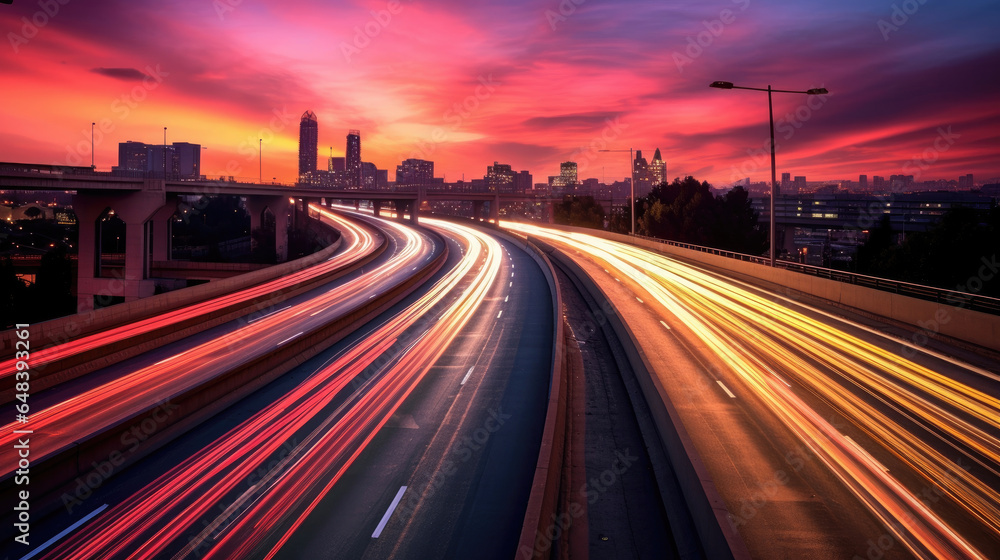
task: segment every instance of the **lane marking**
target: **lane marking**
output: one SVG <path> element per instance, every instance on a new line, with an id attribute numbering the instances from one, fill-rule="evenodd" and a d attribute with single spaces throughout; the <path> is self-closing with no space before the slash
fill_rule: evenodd
<path id="1" fill-rule="evenodd" d="M 661 320 L 659 321 L 662 326 L 669 330 L 672 328 L 663 321 Z"/>
<path id="2" fill-rule="evenodd" d="M 326 311 L 326 308 L 324 308 L 309 315 L 312 316 L 310 317 L 315 316 Z"/>
<path id="3" fill-rule="evenodd" d="M 253 319 L 248 320 L 248 324 L 252 323 L 259 320 L 266 318 L 272 315 L 280 312 L 290 308 L 290 305 L 271 312 Z"/>
<path id="4" fill-rule="evenodd" d="M 636 296 L 635 300 L 636 299 L 640 304 L 643 304 L 643 300 Z"/>
<path id="5" fill-rule="evenodd" d="M 509 295 L 507 295 L 504 300 L 505 304 L 507 301 L 508 303 Z"/>
<path id="6" fill-rule="evenodd" d="M 498 320 L 501 316 L 503 311 L 501 310 L 500 310 L 497 316 L 497 318 Z"/>
<path id="7" fill-rule="evenodd" d="M 467 373 L 463 378 L 460 383 L 460 385 L 464 385 L 471 375 L 473 371 L 475 366 L 471 366 L 473 367 L 470 367 Z"/>
<path id="8" fill-rule="evenodd" d="M 512 271 L 511 276 L 512 277 L 514 277 L 514 273 Z"/>
<path id="9" fill-rule="evenodd" d="M 278 343 L 277 346 L 280 346 L 285 343 L 290 341 L 303 334 L 304 334 L 304 332 L 300 332 Z"/>
<path id="10" fill-rule="evenodd" d="M 619 282 L 621 282 L 621 280 L 619 278 L 615 277 L 615 280 Z"/>
<path id="11" fill-rule="evenodd" d="M 735 399 L 735 395 L 731 392 L 721 380 L 716 380 L 718 384 L 725 392 L 729 397 Z"/>
<path id="12" fill-rule="evenodd" d="M 398 504 L 407 488 L 407 486 L 401 486 L 395 497 L 386 511 L 372 535 L 372 538 L 379 538 L 385 526 Z"/>
<path id="13" fill-rule="evenodd" d="M 772 371 L 771 373 L 778 379 L 788 387 L 791 388 L 791 386 L 786 380 L 776 373 Z"/>
<path id="14" fill-rule="evenodd" d="M 91 519 L 106 509 L 109 504 L 104 504 L 95 510 L 74 523 L 67 528 L 21 558 L 21 560 L 28 560 L 42 552 L 47 548 L 63 537 Z"/>
<path id="15" fill-rule="evenodd" d="M 509 287 L 512 287 L 512 282 L 510 282 L 509 285 Z"/>

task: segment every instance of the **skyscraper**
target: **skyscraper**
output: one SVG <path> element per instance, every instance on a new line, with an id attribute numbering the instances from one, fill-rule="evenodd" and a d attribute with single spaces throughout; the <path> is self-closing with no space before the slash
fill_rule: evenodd
<path id="1" fill-rule="evenodd" d="M 403 161 L 396 169 L 396 173 L 395 182 L 397 187 L 403 187 L 429 184 L 433 182 L 434 174 L 434 163 L 430 161 L 411 158 Z"/>
<path id="2" fill-rule="evenodd" d="M 360 188 L 362 184 L 361 138 L 360 137 L 360 131 L 352 129 L 347 136 L 346 155 L 345 154 L 348 186 L 356 188 Z"/>
<path id="3" fill-rule="evenodd" d="M 653 158 L 649 165 L 649 172 L 651 176 L 652 184 L 655 186 L 659 185 L 667 181 L 667 175 L 666 162 L 662 159 L 660 151 L 658 147 L 655 151 Z"/>
<path id="4" fill-rule="evenodd" d="M 508 164 L 500 164 L 495 161 L 493 166 L 488 166 L 487 173 L 484 178 L 487 188 L 490 192 L 505 193 L 513 192 L 514 188 L 515 173 L 512 169 L 512 166 Z"/>
<path id="5" fill-rule="evenodd" d="M 299 178 L 317 171 L 318 144 L 318 122 L 315 114 L 311 111 L 307 110 L 302 116 L 300 122 L 299 155 Z"/>

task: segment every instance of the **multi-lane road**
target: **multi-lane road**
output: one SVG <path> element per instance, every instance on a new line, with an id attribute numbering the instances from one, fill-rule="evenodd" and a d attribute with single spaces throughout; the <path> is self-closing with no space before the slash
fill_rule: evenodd
<path id="1" fill-rule="evenodd" d="M 889 335 L 876 327 L 640 248 L 591 236 L 519 224 L 504 224 L 514 230 L 543 239 L 569 255 L 595 281 L 632 330 L 662 386 L 678 410 L 730 511 L 730 523 L 740 531 L 753 557 L 822 558 L 997 558 L 1000 550 L 1000 378 L 989 364 L 976 365 Z"/>
<path id="2" fill-rule="evenodd" d="M 59 532 L 62 537 L 38 553 L 47 558 L 292 557 L 340 558 L 349 555 L 420 557 L 478 552 L 485 542 L 503 557 L 510 557 L 516 544 L 537 457 L 552 359 L 552 316 L 533 312 L 552 301 L 542 272 L 522 250 L 469 227 L 434 221 L 428 231 L 364 217 L 385 233 L 391 247 L 386 256 L 329 285 L 287 301 L 267 313 L 212 329 L 73 381 L 37 396 L 46 406 L 31 419 L 41 457 L 168 395 L 196 387 L 228 369 L 324 325 L 405 279 L 426 262 L 447 251 L 447 263 L 426 284 L 345 339 L 111 480 L 66 511 L 36 524 L 35 534 L 44 537 Z"/>

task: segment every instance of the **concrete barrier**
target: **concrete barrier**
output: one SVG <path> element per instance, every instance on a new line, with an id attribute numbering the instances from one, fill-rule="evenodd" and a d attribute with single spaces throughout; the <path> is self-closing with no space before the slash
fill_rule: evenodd
<path id="1" fill-rule="evenodd" d="M 386 293 L 364 303 L 336 320 L 304 334 L 293 341 L 219 375 L 205 383 L 165 397 L 164 401 L 152 404 L 104 428 L 44 456 L 31 459 L 32 515 L 39 516 L 55 510 L 77 495 L 81 484 L 90 489 L 90 478 L 100 485 L 131 464 L 144 457 L 332 345 L 407 296 L 442 267 L 448 258 L 447 244 L 442 243 L 444 250 L 435 258 L 422 265 L 415 273 Z M 0 479 L 0 503 L 15 503 L 14 471 Z"/>
<path id="2" fill-rule="evenodd" d="M 246 301 L 236 302 L 218 309 L 141 333 L 137 333 L 112 343 L 79 352 L 65 358 L 32 368 L 32 391 L 41 391 L 118 362 L 246 315 L 257 309 L 269 307 L 350 273 L 372 261 L 385 251 L 387 245 L 383 242 L 370 254 L 349 265 L 271 293 L 261 295 Z M 10 402 L 14 397 L 14 387 L 0 389 L 0 404 Z M 235 278 L 225 282 L 231 290 L 246 288 Z M 192 294 L 179 301 L 195 300 L 192 304 L 204 301 L 201 294 Z M 299 258 L 300 265 L 311 266 L 322 262 L 314 258 L 306 262 Z M 335 245 L 322 252 L 324 256 L 332 253 L 339 245 L 339 239 Z M 284 273 L 295 272 L 282 265 L 278 265 Z M 196 290 L 202 286 L 179 291 Z M 35 335 L 32 331 L 32 341 Z"/>
<path id="3" fill-rule="evenodd" d="M 729 521 L 729 512 L 710 475 L 688 434 L 672 402 L 652 368 L 633 332 L 617 313 L 609 313 L 599 310 L 607 320 L 601 327 L 610 330 L 608 334 L 617 338 L 625 351 L 625 363 L 620 365 L 633 371 L 644 400 L 649 408 L 658 439 L 669 459 L 671 469 L 654 469 L 661 494 L 661 499 L 675 534 L 681 556 L 685 558 L 700 558 L 749 560 L 750 556 L 742 537 Z M 595 302 L 610 301 L 598 285 L 572 259 L 544 242 L 534 241 L 538 246 L 549 254 L 566 271 L 577 286 Z M 675 496 L 667 495 L 666 490 L 673 486 L 678 487 L 683 494 L 683 503 L 678 503 Z M 697 533 L 696 540 L 680 532 L 690 522 Z M 676 481 L 664 480 L 671 475 Z M 687 511 L 678 511 L 682 506 Z M 648 447 L 655 442 L 647 442 Z"/>
<path id="4" fill-rule="evenodd" d="M 207 300 L 243 288 L 263 283 L 302 269 L 330 258 L 340 248 L 342 240 L 339 236 L 330 246 L 313 254 L 294 260 L 247 273 L 240 276 L 156 295 L 146 298 L 37 323 L 31 325 L 31 338 L 35 349 L 63 343 L 79 336 L 121 325 Z M 0 332 L 0 347 L 5 353 L 12 350 L 14 337 L 13 330 Z"/>
<path id="5" fill-rule="evenodd" d="M 754 283 L 765 283 L 792 297 L 803 294 L 829 301 L 839 306 L 876 318 L 883 318 L 915 331 L 912 341 L 919 345 L 927 337 L 941 336 L 963 343 L 979 347 L 995 353 L 1000 351 L 1000 317 L 961 307 L 912 297 L 876 289 L 813 276 L 779 268 L 737 260 L 645 239 L 593 229 L 565 226 L 549 226 L 560 230 L 588 234 L 645 248 L 726 274 L 749 280 Z"/>

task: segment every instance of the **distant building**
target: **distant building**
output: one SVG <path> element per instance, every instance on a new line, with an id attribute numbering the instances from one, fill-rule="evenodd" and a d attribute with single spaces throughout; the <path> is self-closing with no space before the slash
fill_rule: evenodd
<path id="1" fill-rule="evenodd" d="M 532 176 L 528 170 L 522 170 L 515 175 L 514 182 L 514 191 L 517 193 L 524 193 L 530 191 L 532 188 Z"/>
<path id="2" fill-rule="evenodd" d="M 649 165 L 647 161 L 642 155 L 641 150 L 636 150 L 633 162 L 633 167 L 632 171 L 635 182 L 635 191 L 636 197 L 643 197 L 649 194 L 652 188 L 652 179 L 649 170 Z"/>
<path id="3" fill-rule="evenodd" d="M 794 189 L 794 193 L 796 194 L 805 193 L 807 186 L 806 176 L 795 176 L 794 181 L 792 185 L 792 189 Z"/>
<path id="4" fill-rule="evenodd" d="M 147 144 L 140 142 L 128 141 L 119 145 L 119 164 L 111 169 L 113 173 L 135 176 L 164 177 L 178 179 L 199 179 L 201 175 L 200 163 L 201 145 L 184 142 L 176 142 L 168 146 L 160 144 Z"/>
<path id="5" fill-rule="evenodd" d="M 397 187 L 408 186 L 428 185 L 434 182 L 434 164 L 432 161 L 410 158 L 400 163 L 396 169 L 395 183 Z"/>
<path id="6" fill-rule="evenodd" d="M 657 186 L 667 181 L 667 171 L 666 162 L 662 159 L 660 149 L 657 148 L 649 165 L 649 173 L 652 185 L 653 186 Z"/>
<path id="7" fill-rule="evenodd" d="M 377 181 L 377 169 L 374 163 L 367 162 L 362 162 L 361 166 L 362 172 L 361 188 L 368 190 L 372 190 L 376 187 Z"/>
<path id="8" fill-rule="evenodd" d="M 514 191 L 514 185 L 515 173 L 510 164 L 500 164 L 495 161 L 493 166 L 488 166 L 487 173 L 484 179 L 488 192 L 506 193 L 510 193 Z"/>
<path id="9" fill-rule="evenodd" d="M 863 174 L 859 176 L 858 186 L 860 190 L 867 190 L 868 188 L 868 176 Z"/>
<path id="10" fill-rule="evenodd" d="M 872 185 L 874 190 L 880 190 L 885 189 L 886 185 L 884 177 L 880 176 L 872 176 Z"/>
<path id="11" fill-rule="evenodd" d="M 780 187 L 778 191 L 779 194 L 787 194 L 791 191 L 792 187 L 792 183 L 791 174 L 787 172 L 781 173 L 781 178 Z"/>
<path id="12" fill-rule="evenodd" d="M 972 173 L 959 177 L 958 182 L 958 190 L 971 190 L 974 186 Z"/>
<path id="13" fill-rule="evenodd" d="M 316 171 L 317 169 L 318 147 L 318 122 L 315 114 L 312 111 L 308 110 L 303 113 L 300 122 L 299 153 L 299 177 L 301 178 Z"/>
<path id="14" fill-rule="evenodd" d="M 351 129 L 347 135 L 346 158 L 346 169 L 348 180 L 348 186 L 356 188 L 362 186 L 362 175 L 361 144 L 360 131 Z"/>

